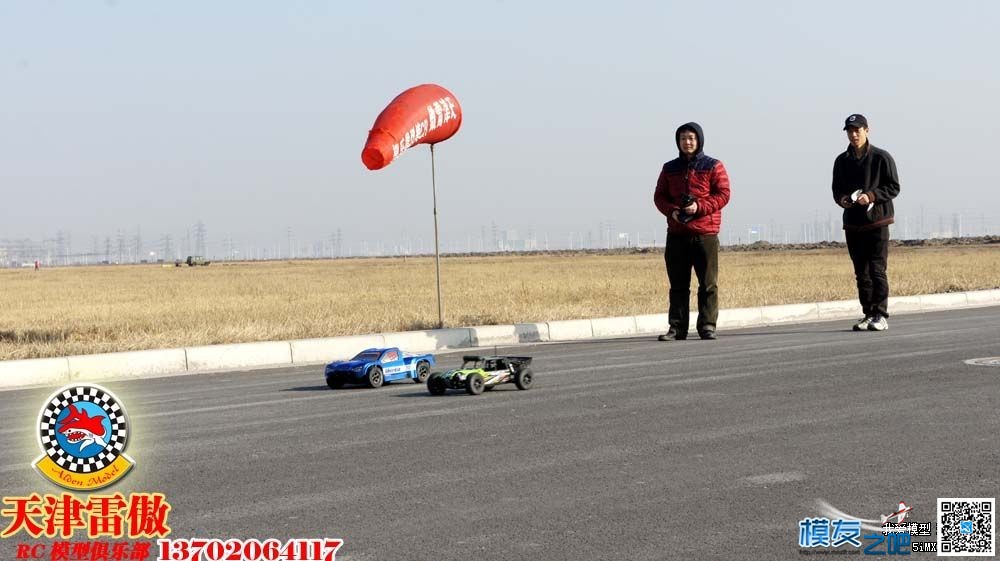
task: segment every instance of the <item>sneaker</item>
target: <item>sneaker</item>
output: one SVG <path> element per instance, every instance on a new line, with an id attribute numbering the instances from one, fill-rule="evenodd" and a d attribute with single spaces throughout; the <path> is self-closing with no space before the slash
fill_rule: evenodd
<path id="1" fill-rule="evenodd" d="M 717 336 L 714 329 L 705 329 L 699 333 L 701 339 L 706 340 L 716 340 Z"/>
<path id="2" fill-rule="evenodd" d="M 888 329 L 888 324 L 886 318 L 880 315 L 874 315 L 867 327 L 868 331 L 884 331 Z"/>
<path id="3" fill-rule="evenodd" d="M 866 316 L 856 323 L 853 327 L 853 331 L 863 331 L 869 329 L 869 326 L 873 318 L 869 316 Z"/>
<path id="4" fill-rule="evenodd" d="M 687 335 L 679 333 L 675 328 L 671 327 L 666 334 L 660 335 L 658 338 L 659 341 L 685 340 Z"/>

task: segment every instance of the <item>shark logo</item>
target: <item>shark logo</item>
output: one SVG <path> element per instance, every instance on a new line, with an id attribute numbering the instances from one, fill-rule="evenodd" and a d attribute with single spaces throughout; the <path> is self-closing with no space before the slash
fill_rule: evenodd
<path id="1" fill-rule="evenodd" d="M 110 391 L 93 384 L 79 384 L 63 388 L 50 396 L 42 408 L 38 420 L 38 438 L 43 454 L 33 465 L 42 476 L 60 486 L 74 490 L 96 490 L 112 484 L 132 469 L 134 462 L 125 452 L 129 432 L 128 419 L 123 405 Z"/>
<path id="2" fill-rule="evenodd" d="M 66 440 L 73 445 L 79 443 L 79 449 L 81 453 L 89 446 L 96 444 L 103 448 L 108 445 L 104 438 L 108 432 L 103 425 L 104 416 L 98 416 L 90 417 L 86 411 L 71 404 L 67 409 L 68 415 L 62 420 L 58 422 L 58 432 L 65 436 Z"/>

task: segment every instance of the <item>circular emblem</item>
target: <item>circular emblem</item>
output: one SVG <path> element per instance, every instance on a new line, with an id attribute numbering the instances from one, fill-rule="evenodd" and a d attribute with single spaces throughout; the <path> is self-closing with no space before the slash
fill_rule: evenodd
<path id="1" fill-rule="evenodd" d="M 36 469 L 46 478 L 63 487 L 87 490 L 102 488 L 117 480 L 128 472 L 134 463 L 125 453 L 129 432 L 128 419 L 123 405 L 111 392 L 100 386 L 92 384 L 79 384 L 63 388 L 51 395 L 40 411 L 38 423 L 38 436 L 43 455 L 35 463 Z"/>

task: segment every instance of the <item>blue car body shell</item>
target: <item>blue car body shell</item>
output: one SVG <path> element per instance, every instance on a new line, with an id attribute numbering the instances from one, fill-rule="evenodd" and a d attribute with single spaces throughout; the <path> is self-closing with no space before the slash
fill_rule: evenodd
<path id="1" fill-rule="evenodd" d="M 417 366 L 420 362 L 426 362 L 430 366 L 435 366 L 435 360 L 433 354 L 417 354 L 405 352 L 395 347 L 387 348 L 372 348 L 364 350 L 350 360 L 344 361 L 335 361 L 328 364 L 325 369 L 325 376 L 328 381 L 332 378 L 336 378 L 346 383 L 364 383 L 371 368 L 378 365 L 382 368 L 384 381 L 388 382 L 409 379 L 414 380 L 418 379 Z"/>

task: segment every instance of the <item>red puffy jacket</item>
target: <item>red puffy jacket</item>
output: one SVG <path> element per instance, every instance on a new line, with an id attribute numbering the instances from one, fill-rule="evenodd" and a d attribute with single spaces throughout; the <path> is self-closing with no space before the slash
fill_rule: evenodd
<path id="1" fill-rule="evenodd" d="M 721 224 L 721 210 L 730 200 L 730 186 L 727 172 L 722 162 L 706 155 L 702 151 L 704 142 L 701 127 L 694 123 L 689 123 L 679 128 L 677 132 L 678 139 L 682 130 L 693 130 L 698 138 L 698 151 L 691 160 L 681 157 L 665 163 L 659 176 L 654 195 L 654 202 L 659 211 L 667 217 L 669 233 L 689 235 L 714 235 L 719 233 Z M 684 194 L 689 194 L 696 199 L 698 206 L 696 218 L 684 224 L 671 218 L 672 211 L 680 209 L 680 201 Z"/>

